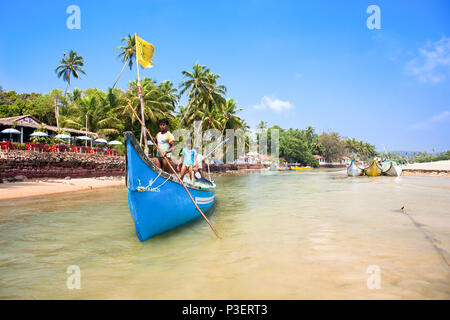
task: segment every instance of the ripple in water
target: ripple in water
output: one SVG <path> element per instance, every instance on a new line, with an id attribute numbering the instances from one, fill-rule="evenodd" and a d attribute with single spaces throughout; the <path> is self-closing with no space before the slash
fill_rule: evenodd
<path id="1" fill-rule="evenodd" d="M 341 172 L 320 170 L 311 172 L 269 172 L 217 177 L 216 205 L 209 216 L 223 239 L 218 241 L 202 219 L 142 243 L 138 241 L 128 209 L 125 189 L 118 188 L 26 199 L 0 203 L 0 299 L 305 299 L 424 299 L 450 299 L 450 269 L 448 265 L 450 246 L 450 179 L 429 177 L 410 177 L 348 178 Z M 81 290 L 68 290 L 66 270 L 72 264 L 81 268 Z M 372 290 L 367 288 L 368 268 L 372 265 L 380 266 L 381 274 L 381 288 Z M 417 226 L 400 209 L 403 205 Z"/>

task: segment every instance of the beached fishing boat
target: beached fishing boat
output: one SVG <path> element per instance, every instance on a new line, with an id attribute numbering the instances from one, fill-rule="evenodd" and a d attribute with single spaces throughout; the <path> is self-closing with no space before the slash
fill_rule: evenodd
<path id="1" fill-rule="evenodd" d="M 277 170 L 280 171 L 289 171 L 292 169 L 289 167 L 278 167 Z"/>
<path id="2" fill-rule="evenodd" d="M 373 161 L 368 167 L 364 169 L 364 173 L 368 176 L 380 176 L 382 172 L 381 168 L 376 161 Z"/>
<path id="3" fill-rule="evenodd" d="M 382 166 L 382 174 L 389 176 L 400 176 L 402 172 L 402 167 L 398 165 L 397 165 L 393 162 L 384 162 Z"/>
<path id="4" fill-rule="evenodd" d="M 363 175 L 363 169 L 359 168 L 356 164 L 354 160 L 353 159 L 350 165 L 347 169 L 347 172 L 348 176 L 359 176 Z"/>
<path id="5" fill-rule="evenodd" d="M 304 167 L 294 166 L 296 167 L 292 167 L 291 169 L 297 171 L 312 170 L 312 168 L 310 167 Z"/>
<path id="6" fill-rule="evenodd" d="M 179 182 L 177 178 L 161 170 L 146 157 L 143 151 L 132 132 L 125 132 L 126 154 L 126 176 L 128 203 L 132 218 L 133 218 L 137 235 L 140 241 L 145 241 L 154 236 L 178 227 L 186 223 L 201 217 L 201 215 L 183 187 Z M 203 178 L 199 183 L 185 183 L 185 184 L 199 208 L 205 213 L 214 204 L 215 188 L 215 184 Z"/>

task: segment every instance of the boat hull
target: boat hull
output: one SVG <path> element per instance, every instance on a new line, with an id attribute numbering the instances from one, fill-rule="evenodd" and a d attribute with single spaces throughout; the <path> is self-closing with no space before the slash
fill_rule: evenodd
<path id="1" fill-rule="evenodd" d="M 382 172 L 382 171 L 379 165 L 374 161 L 368 166 L 368 167 L 364 169 L 364 173 L 368 176 L 380 176 Z"/>
<path id="2" fill-rule="evenodd" d="M 178 183 L 175 178 L 157 168 L 144 154 L 131 132 L 125 132 L 125 138 L 127 157 L 127 161 L 126 165 L 127 173 L 127 192 L 129 209 L 135 225 L 136 233 L 140 241 L 145 241 L 154 236 L 176 228 L 200 217 L 201 216 L 182 185 Z M 205 213 L 214 205 L 215 185 L 211 183 L 211 187 L 203 188 L 185 184 L 201 210 Z"/>
<path id="3" fill-rule="evenodd" d="M 401 176 L 402 171 L 402 167 L 394 164 L 394 163 L 391 162 L 389 166 L 386 170 L 383 171 L 383 175 L 384 174 L 388 176 Z"/>
<path id="4" fill-rule="evenodd" d="M 356 177 L 354 176 L 359 176 L 363 175 L 363 169 L 359 168 L 355 163 L 353 160 L 351 164 L 347 169 L 347 172 L 348 176 L 351 176 Z"/>
<path id="5" fill-rule="evenodd" d="M 295 167 L 290 169 L 297 171 L 301 171 L 312 170 L 312 168 L 301 167 L 295 166 Z"/>

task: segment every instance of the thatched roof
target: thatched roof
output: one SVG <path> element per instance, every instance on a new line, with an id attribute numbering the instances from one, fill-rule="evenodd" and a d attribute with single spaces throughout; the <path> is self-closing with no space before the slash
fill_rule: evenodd
<path id="1" fill-rule="evenodd" d="M 9 126 L 13 126 L 14 121 L 18 127 L 24 127 L 37 129 L 40 128 L 42 122 L 33 116 L 31 115 L 24 115 L 20 116 L 10 117 L 4 118 L 0 118 L 0 125 Z M 68 128 L 59 128 L 64 131 L 72 134 L 79 135 L 98 136 L 98 134 L 93 132 L 88 132 L 81 130 L 74 129 Z M 50 131 L 56 132 L 58 131 L 57 127 L 53 126 L 46 125 L 46 129 Z"/>

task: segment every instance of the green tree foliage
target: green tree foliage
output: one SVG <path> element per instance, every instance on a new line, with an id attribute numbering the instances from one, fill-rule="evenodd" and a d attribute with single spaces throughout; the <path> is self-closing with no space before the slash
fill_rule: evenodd
<path id="1" fill-rule="evenodd" d="M 308 127 L 308 130 L 292 129 L 286 130 L 278 126 L 273 126 L 267 130 L 267 136 L 268 146 L 272 146 L 272 138 L 273 130 L 278 130 L 279 134 L 279 152 L 280 160 L 282 159 L 290 163 L 299 163 L 302 165 L 307 165 L 315 167 L 319 165 L 318 161 L 314 158 L 311 147 L 314 141 L 318 140 L 317 135 L 312 127 Z"/>
<path id="2" fill-rule="evenodd" d="M 427 154 L 426 152 L 422 153 L 421 154 L 421 155 L 414 158 L 414 162 L 421 162 L 419 163 L 428 162 L 439 161 L 446 160 L 450 160 L 450 150 L 446 151 L 448 152 L 443 152 L 437 155 L 435 155 Z"/>
<path id="3" fill-rule="evenodd" d="M 319 141 L 322 147 L 322 154 L 328 162 L 333 162 L 338 161 L 344 156 L 346 152 L 346 148 L 345 144 L 341 139 L 337 132 L 332 132 L 328 133 L 324 131 L 319 137 Z"/>
<path id="4" fill-rule="evenodd" d="M 60 64 L 55 70 L 57 74 L 58 78 L 62 78 L 67 83 L 65 91 L 65 95 L 66 95 L 68 87 L 70 84 L 72 78 L 79 78 L 81 73 L 86 75 L 85 71 L 81 68 L 84 66 L 84 61 L 83 57 L 78 55 L 75 51 L 71 50 L 68 55 L 64 52 L 64 57 L 61 59 Z"/>
<path id="5" fill-rule="evenodd" d="M 374 145 L 360 141 L 358 141 L 354 138 L 347 138 L 344 142 L 347 150 L 347 154 L 352 158 L 354 159 L 358 158 L 366 161 L 372 159 L 375 155 L 376 157 L 377 153 Z M 393 160 L 395 159 L 389 158 Z"/>

